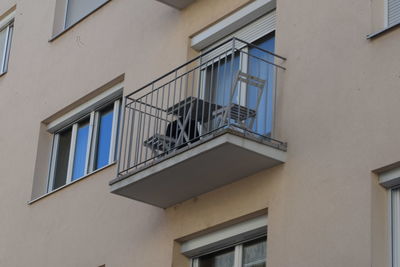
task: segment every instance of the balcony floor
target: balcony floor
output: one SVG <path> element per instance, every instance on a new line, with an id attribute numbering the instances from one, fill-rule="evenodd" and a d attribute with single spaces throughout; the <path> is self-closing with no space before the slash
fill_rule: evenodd
<path id="1" fill-rule="evenodd" d="M 265 169 L 284 163 L 286 159 L 285 149 L 272 143 L 262 142 L 238 132 L 228 129 L 211 138 L 185 149 L 145 167 L 116 178 L 110 182 L 112 193 L 120 195 L 156 206 L 166 208 L 246 177 Z"/>

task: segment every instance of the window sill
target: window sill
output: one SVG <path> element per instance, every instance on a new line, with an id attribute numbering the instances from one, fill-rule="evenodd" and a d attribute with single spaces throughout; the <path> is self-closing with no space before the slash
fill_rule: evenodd
<path id="1" fill-rule="evenodd" d="M 48 41 L 48 42 L 52 42 L 60 37 L 73 28 L 82 21 L 86 19 L 86 18 L 90 16 L 98 10 L 100 9 L 107 4 L 113 0 L 109 0 L 102 4 L 98 7 L 90 12 L 86 15 L 84 16 L 80 19 L 68 27 L 64 29 L 60 32 L 51 37 Z"/>
<path id="2" fill-rule="evenodd" d="M 393 30 L 399 27 L 400 25 L 400 23 L 397 23 L 397 24 L 387 27 L 381 30 L 371 34 L 367 35 L 367 39 L 372 40 L 380 36 L 392 31 Z"/>
<path id="3" fill-rule="evenodd" d="M 81 181 L 103 170 L 115 165 L 117 162 L 115 161 L 105 166 L 90 173 L 72 182 L 58 188 L 50 192 L 48 192 L 41 196 L 27 202 L 28 205 L 30 205 L 38 201 L 63 189 Z"/>

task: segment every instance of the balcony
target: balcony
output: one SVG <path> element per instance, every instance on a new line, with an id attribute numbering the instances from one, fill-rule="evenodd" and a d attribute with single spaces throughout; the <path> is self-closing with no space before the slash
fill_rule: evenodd
<path id="1" fill-rule="evenodd" d="M 116 194 L 164 208 L 168 207 L 238 180 L 255 173 L 285 163 L 287 144 L 272 137 L 276 74 L 285 69 L 275 62 L 286 59 L 258 46 L 233 38 L 170 72 L 126 97 L 123 113 L 117 177 L 110 182 L 111 192 Z"/>

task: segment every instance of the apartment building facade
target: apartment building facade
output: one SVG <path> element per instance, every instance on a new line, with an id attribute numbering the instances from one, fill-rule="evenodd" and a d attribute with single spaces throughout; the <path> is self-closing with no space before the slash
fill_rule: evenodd
<path id="1" fill-rule="evenodd" d="M 3 0 L 0 4 L 0 157 L 0 266 L 115 267 L 139 266 L 214 267 L 264 266 L 273 267 L 345 266 L 400 267 L 400 173 L 399 142 L 400 56 L 397 51 L 400 40 L 400 0 L 315 1 L 259 0 L 59 0 L 52 1 Z"/>

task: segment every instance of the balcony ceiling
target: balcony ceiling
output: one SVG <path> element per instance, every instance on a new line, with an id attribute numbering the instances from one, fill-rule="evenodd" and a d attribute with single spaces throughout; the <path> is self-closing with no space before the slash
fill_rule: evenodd
<path id="1" fill-rule="evenodd" d="M 117 178 L 110 182 L 111 192 L 123 196 L 163 208 L 166 208 L 246 177 L 265 169 L 271 168 L 285 162 L 286 152 L 275 146 L 264 144 L 232 132 L 228 131 L 216 137 L 191 148 L 136 171 Z"/>
<path id="2" fill-rule="evenodd" d="M 161 2 L 168 5 L 178 9 L 182 9 L 186 7 L 195 1 L 196 0 L 155 0 Z"/>

